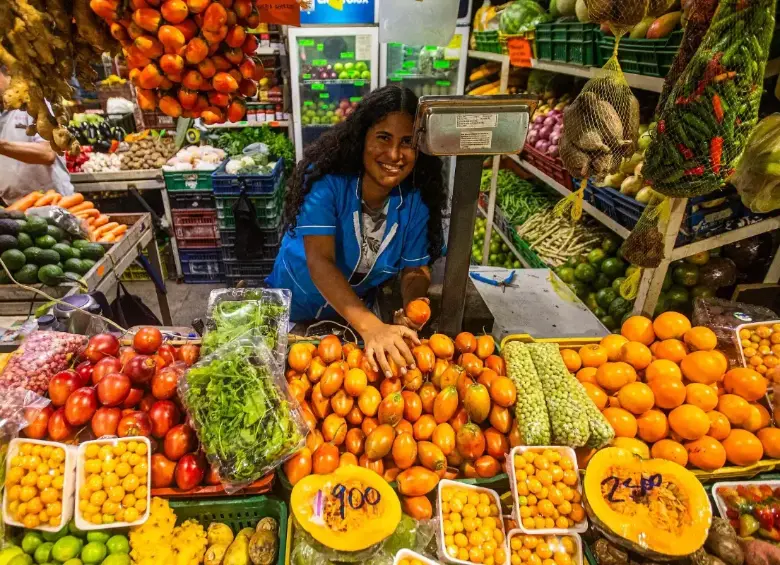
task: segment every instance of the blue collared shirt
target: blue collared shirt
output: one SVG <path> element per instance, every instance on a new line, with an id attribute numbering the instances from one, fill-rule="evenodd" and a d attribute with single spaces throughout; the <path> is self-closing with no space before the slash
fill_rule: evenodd
<path id="1" fill-rule="evenodd" d="M 295 231 L 285 234 L 271 274 L 266 281 L 270 287 L 289 289 L 292 293 L 291 321 L 300 321 L 332 318 L 337 314 L 321 294 L 312 280 L 307 265 L 303 239 L 307 235 L 328 235 L 336 237 L 336 263 L 359 297 L 364 298 L 369 292 L 398 274 L 404 268 L 428 265 L 430 261 L 427 232 L 429 211 L 421 197 L 420 191 L 405 182 L 392 190 L 389 196 L 385 231 L 375 260 L 370 270 L 358 280 L 353 279 L 361 258 L 362 224 L 362 201 L 360 191 L 360 178 L 356 175 L 326 175 L 314 183 L 299 212 Z"/>

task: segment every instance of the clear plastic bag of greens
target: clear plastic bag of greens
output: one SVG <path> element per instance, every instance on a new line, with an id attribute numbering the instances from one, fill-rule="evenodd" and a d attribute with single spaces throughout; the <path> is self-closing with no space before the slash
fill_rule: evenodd
<path id="1" fill-rule="evenodd" d="M 267 346 L 265 338 L 260 333 L 250 330 L 212 351 L 187 370 L 178 385 L 178 394 L 189 415 L 209 462 L 216 468 L 227 493 L 231 494 L 247 486 L 278 466 L 303 446 L 308 429 L 302 416 L 300 406 L 290 393 L 284 375 L 284 366 Z"/>
<path id="2" fill-rule="evenodd" d="M 766 213 L 780 209 L 780 137 L 777 132 L 780 131 L 780 113 L 774 113 L 761 121 L 755 128 L 749 138 L 745 149 L 736 168 L 736 172 L 730 180 L 735 186 L 741 196 L 742 203 L 755 213 Z"/>
<path id="3" fill-rule="evenodd" d="M 291 292 L 285 289 L 235 288 L 213 290 L 210 294 L 206 312 L 205 327 L 202 348 L 204 354 L 209 354 L 221 346 L 248 332 L 252 335 L 258 335 L 263 337 L 268 348 L 275 353 L 277 360 L 281 361 L 286 357 L 287 337 Z"/>

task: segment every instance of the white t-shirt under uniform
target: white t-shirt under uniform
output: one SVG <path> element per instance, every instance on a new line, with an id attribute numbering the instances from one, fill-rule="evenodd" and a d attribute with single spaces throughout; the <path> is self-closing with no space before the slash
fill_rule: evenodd
<path id="1" fill-rule="evenodd" d="M 24 163 L 6 156 L 0 155 L 0 197 L 8 204 L 36 190 L 43 192 L 53 188 L 62 195 L 70 195 L 74 192 L 64 158 L 58 155 L 52 165 L 36 165 Z M 0 111 L 0 139 L 16 142 L 36 142 L 45 141 L 40 135 L 28 136 L 26 132 L 27 126 L 33 124 L 33 119 L 27 112 L 19 110 Z"/>

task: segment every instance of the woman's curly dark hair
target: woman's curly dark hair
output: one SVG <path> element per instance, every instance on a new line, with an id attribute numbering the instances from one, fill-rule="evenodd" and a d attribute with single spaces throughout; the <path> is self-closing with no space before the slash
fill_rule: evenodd
<path id="1" fill-rule="evenodd" d="M 332 127 L 305 150 L 304 157 L 297 165 L 287 185 L 284 212 L 284 221 L 287 229 L 294 230 L 297 224 L 297 215 L 314 182 L 327 174 L 342 174 L 359 175 L 363 170 L 363 154 L 366 134 L 371 127 L 393 112 L 405 112 L 414 118 L 419 100 L 410 89 L 392 85 L 375 90 L 362 99 L 352 114 L 344 121 Z M 442 173 L 442 160 L 419 152 L 411 176 L 412 185 L 420 191 L 422 199 L 429 209 L 428 233 L 429 253 L 432 263 L 441 256 L 444 243 L 442 220 L 447 204 L 447 192 Z"/>

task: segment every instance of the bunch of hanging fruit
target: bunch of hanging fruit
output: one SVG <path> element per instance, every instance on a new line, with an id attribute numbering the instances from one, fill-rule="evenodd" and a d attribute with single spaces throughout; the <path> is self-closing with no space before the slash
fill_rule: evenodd
<path id="1" fill-rule="evenodd" d="M 3 103 L 6 109 L 24 109 L 34 119 L 28 128 L 28 135 L 38 133 L 49 142 L 54 150 L 61 153 L 66 150 L 78 154 L 79 145 L 67 129 L 69 119 L 69 102 L 73 96 L 69 82 L 75 73 L 81 85 L 87 88 L 92 87 L 98 76 L 91 64 L 99 63 L 102 52 L 117 53 L 119 46 L 109 34 L 108 29 L 90 10 L 89 0 L 1 0 L 0 5 L 0 64 L 6 67 L 12 81 L 3 94 Z"/>
<path id="2" fill-rule="evenodd" d="M 256 94 L 256 82 L 265 72 L 252 58 L 258 45 L 257 36 L 247 33 L 247 28 L 257 27 L 260 15 L 250 0 L 130 0 L 128 8 L 122 0 L 90 0 L 91 9 L 110 25 L 111 35 L 120 42 L 128 63 L 130 80 L 136 88 L 138 106 L 145 111 L 159 110 L 171 117 L 199 117 L 207 124 L 242 120 L 246 112 L 245 98 Z"/>

